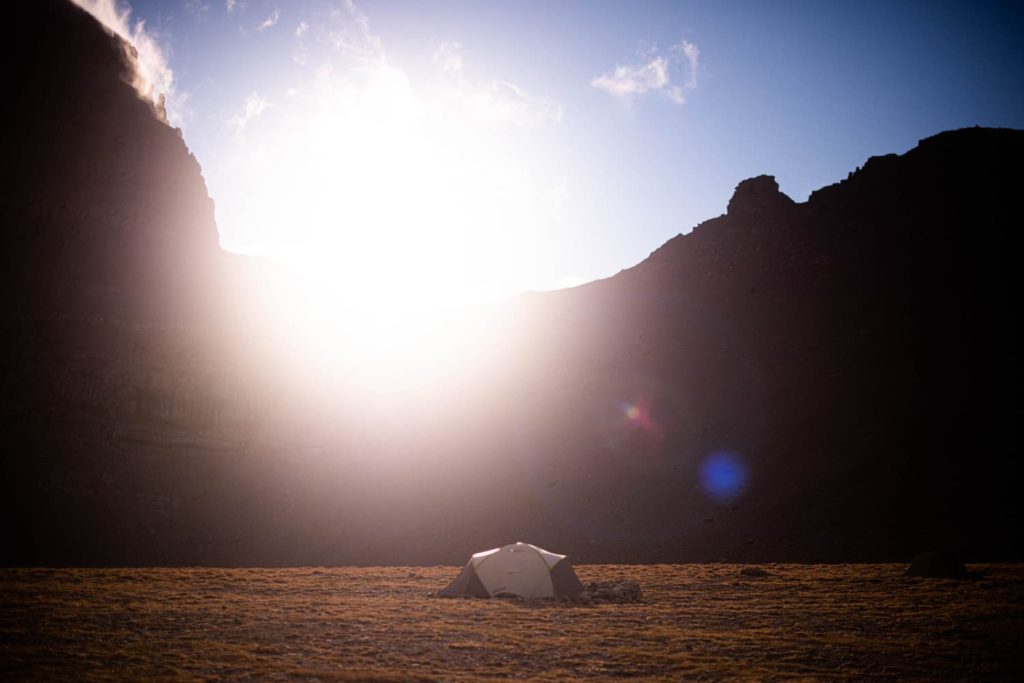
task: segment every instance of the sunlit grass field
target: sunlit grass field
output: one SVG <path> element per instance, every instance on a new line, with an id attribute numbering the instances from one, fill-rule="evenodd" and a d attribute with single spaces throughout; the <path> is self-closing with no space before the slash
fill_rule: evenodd
<path id="1" fill-rule="evenodd" d="M 215 679 L 368 681 L 604 678 L 657 679 L 784 678 L 841 679 L 1024 679 L 1024 565 L 974 565 L 978 577 L 962 581 L 904 578 L 902 565 L 761 565 L 768 577 L 742 576 L 742 565 L 591 565 L 576 568 L 583 581 L 637 579 L 645 590 L 643 603 L 589 606 L 506 600 L 448 600 L 431 596 L 457 574 L 457 567 L 248 569 L 0 569 L 0 678 L 43 680 L 206 680 Z"/>

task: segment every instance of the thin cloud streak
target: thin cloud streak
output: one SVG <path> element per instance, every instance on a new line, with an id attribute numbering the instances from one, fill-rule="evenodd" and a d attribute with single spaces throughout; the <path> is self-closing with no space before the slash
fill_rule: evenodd
<path id="1" fill-rule="evenodd" d="M 688 89 L 693 89 L 697 87 L 697 73 L 699 66 L 700 52 L 699 48 L 696 44 L 683 40 L 679 44 L 671 46 L 672 51 L 679 55 L 685 60 L 688 73 L 685 85 Z"/>
<path id="2" fill-rule="evenodd" d="M 659 93 L 675 104 L 682 105 L 686 100 L 686 93 L 696 89 L 700 55 L 699 46 L 684 40 L 679 43 L 671 46 L 667 56 L 656 54 L 648 61 L 633 65 L 617 65 L 612 72 L 594 77 L 591 81 L 591 86 L 604 91 L 610 95 L 630 103 L 634 98 L 653 93 Z M 674 76 L 677 80 L 681 75 L 682 81 L 674 81 Z"/>
<path id="3" fill-rule="evenodd" d="M 268 99 L 259 95 L 255 91 L 248 95 L 240 111 L 225 121 L 226 125 L 237 132 L 241 132 L 245 128 L 249 121 L 261 115 L 264 111 L 272 106 Z"/>
<path id="4" fill-rule="evenodd" d="M 280 18 L 280 13 L 278 9 L 274 9 L 270 16 L 265 20 L 257 27 L 257 31 L 264 31 L 276 25 Z"/>
<path id="5" fill-rule="evenodd" d="M 532 95 L 516 84 L 505 80 L 495 79 L 482 83 L 474 83 L 465 76 L 466 63 L 462 51 L 462 46 L 456 42 L 442 42 L 434 51 L 432 61 L 441 73 L 442 79 L 439 91 L 444 98 L 458 110 L 475 109 L 479 118 L 498 123 L 522 126 L 536 126 L 547 122 L 560 123 L 563 117 L 563 109 L 559 103 L 549 99 Z"/>

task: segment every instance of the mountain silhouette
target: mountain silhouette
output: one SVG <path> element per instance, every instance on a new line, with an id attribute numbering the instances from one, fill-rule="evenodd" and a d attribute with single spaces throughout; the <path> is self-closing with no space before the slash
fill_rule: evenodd
<path id="1" fill-rule="evenodd" d="M 2 112 L 0 398 L 0 491 L 4 564 L 456 564 L 470 551 L 523 539 L 570 554 L 575 562 L 810 561 L 906 560 L 924 550 L 946 547 L 969 559 L 1021 560 L 1024 551 L 1017 524 L 1016 389 L 1019 340 L 1013 315 L 1017 288 L 1011 260 L 1024 131 L 974 128 L 940 133 L 904 154 L 873 157 L 843 180 L 794 203 L 767 174 L 740 182 L 724 214 L 670 240 L 633 268 L 575 289 L 525 295 L 481 310 L 477 323 L 493 341 L 467 351 L 464 370 L 425 387 L 370 396 L 342 374 L 325 384 L 315 358 L 304 356 L 262 298 L 272 274 L 266 265 L 221 251 L 201 169 L 180 135 L 131 87 L 132 51 L 68 1 L 21 3 L 5 27 L 5 44 L 32 46 L 13 60 L 10 104 Z"/>

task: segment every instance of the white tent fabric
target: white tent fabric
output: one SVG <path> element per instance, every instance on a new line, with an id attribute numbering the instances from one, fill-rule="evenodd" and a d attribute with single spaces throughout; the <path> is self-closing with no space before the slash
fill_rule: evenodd
<path id="1" fill-rule="evenodd" d="M 485 597 L 516 596 L 526 598 L 550 598 L 576 595 L 582 591 L 583 587 L 566 556 L 553 553 L 528 543 L 517 542 L 513 544 L 474 554 L 461 573 L 440 595 L 448 597 Z"/>

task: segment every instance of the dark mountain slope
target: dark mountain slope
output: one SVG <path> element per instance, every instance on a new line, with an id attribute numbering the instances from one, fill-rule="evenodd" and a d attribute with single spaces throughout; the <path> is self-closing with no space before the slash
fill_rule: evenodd
<path id="1" fill-rule="evenodd" d="M 17 306 L 73 308 L 82 313 L 117 310 L 123 316 L 139 319 L 183 317 L 184 291 L 194 290 L 218 251 L 212 201 L 208 198 L 198 165 L 181 140 L 181 132 L 166 125 L 150 104 L 140 100 L 131 84 L 132 56 L 120 40 L 101 31 L 92 17 L 71 4 L 49 1 L 20 4 L 4 31 L 19 35 L 6 46 L 23 46 L 8 86 L 8 105 L 3 112 L 3 231 L 0 268 L 7 311 Z"/>
<path id="2" fill-rule="evenodd" d="M 694 470 L 708 453 L 723 447 L 740 452 L 750 469 L 749 490 L 719 514 L 704 510 L 714 521 L 693 545 L 720 545 L 734 517 L 739 544 L 786 548 L 802 557 L 819 559 L 893 557 L 903 548 L 950 544 L 967 549 L 999 548 L 1019 555 L 1012 502 L 1017 470 L 1011 435 L 1017 409 L 1010 398 L 1016 379 L 1014 335 L 1008 315 L 1017 292 L 1009 268 L 1011 213 L 1020 176 L 1005 172 L 1024 149 L 1024 134 L 1016 131 L 964 130 L 932 137 L 906 155 L 874 159 L 844 182 L 815 193 L 807 204 L 795 205 L 766 177 L 741 182 L 726 214 L 670 241 L 641 264 L 609 280 L 561 294 L 565 307 L 593 307 L 574 335 L 556 345 L 605 364 L 607 377 L 640 376 L 672 389 L 664 409 L 668 457 L 684 458 Z M 550 319 L 566 322 L 569 317 L 558 311 Z M 741 549 L 722 545 L 726 555 Z M 686 401 L 685 411 L 671 404 Z"/>
<path id="3" fill-rule="evenodd" d="M 5 559 L 36 562 L 105 561 L 147 556 L 158 543 L 146 529 L 154 527 L 136 510 L 168 501 L 161 489 L 169 458 L 183 458 L 181 443 L 195 443 L 195 431 L 219 416 L 225 374 L 220 348 L 209 340 L 221 303 L 214 288 L 223 273 L 212 206 L 198 164 L 180 137 L 132 87 L 133 57 L 129 47 L 104 31 L 92 17 L 67 1 L 15 2 L 4 22 L 2 44 L 11 54 L 0 135 L 0 367 L 0 441 Z"/>
<path id="4" fill-rule="evenodd" d="M 577 561 L 822 560 L 907 559 L 920 550 L 946 545 L 979 559 L 1022 559 L 1016 509 L 1017 288 L 1011 261 L 1024 132 L 976 129 L 939 134 L 904 155 L 874 158 L 847 179 L 794 204 L 767 175 L 742 182 L 725 213 L 668 242 L 640 264 L 608 279 L 570 290 L 520 297 L 482 312 L 476 324 L 490 341 L 464 351 L 468 363 L 425 386 L 369 387 L 344 372 L 334 379 L 269 306 L 266 268 L 218 251 L 212 207 L 196 162 L 175 130 L 128 85 L 132 56 L 83 12 L 65 2 L 21 3 L 5 30 L 15 29 L 34 48 L 15 61 L 12 106 L 3 111 L 0 258 L 3 305 L 0 332 L 0 508 L 4 539 L 0 562 L 46 564 L 185 564 L 460 563 L 471 550 L 522 539 L 571 553 Z"/>

